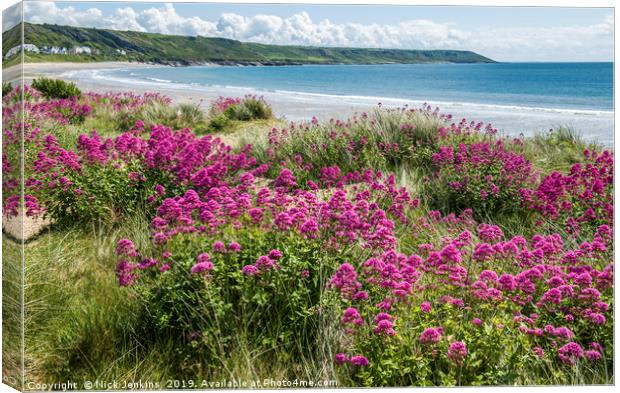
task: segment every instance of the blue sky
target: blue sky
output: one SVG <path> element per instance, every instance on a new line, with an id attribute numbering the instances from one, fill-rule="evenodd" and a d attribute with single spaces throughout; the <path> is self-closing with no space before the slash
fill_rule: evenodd
<path id="1" fill-rule="evenodd" d="M 613 57 L 613 10 L 609 8 L 511 7 L 408 6 L 289 5 L 148 3 L 132 2 L 123 3 L 70 2 L 26 2 L 26 20 L 36 23 L 51 23 L 189 35 L 219 36 L 253 42 L 326 46 L 353 46 L 413 49 L 457 49 L 472 50 L 500 61 L 611 61 Z"/>

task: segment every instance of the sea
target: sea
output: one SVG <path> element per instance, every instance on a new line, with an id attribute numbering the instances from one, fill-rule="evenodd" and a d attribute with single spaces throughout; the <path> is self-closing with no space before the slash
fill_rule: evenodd
<path id="1" fill-rule="evenodd" d="M 590 63 L 531 63 L 334 65 L 272 66 L 222 66 L 154 67 L 100 70 L 90 77 L 114 80 L 129 84 L 177 87 L 184 89 L 211 91 L 218 90 L 223 95 L 256 94 L 284 102 L 288 100 L 298 106 L 306 103 L 320 115 L 322 110 L 343 106 L 358 108 L 377 105 L 415 107 L 426 103 L 456 117 L 491 123 L 505 134 L 514 135 L 543 132 L 563 126 L 573 128 L 587 139 L 606 145 L 613 145 L 614 121 L 613 62 L 594 62 Z M 311 116 L 309 111 L 292 116 L 296 120 Z"/>

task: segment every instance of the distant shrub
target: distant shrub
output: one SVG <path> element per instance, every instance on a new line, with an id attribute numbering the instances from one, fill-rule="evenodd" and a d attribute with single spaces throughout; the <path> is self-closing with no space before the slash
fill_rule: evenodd
<path id="1" fill-rule="evenodd" d="M 216 131 L 222 131 L 234 121 L 246 121 L 270 119 L 273 115 L 271 107 L 265 102 L 263 98 L 250 95 L 246 95 L 244 98 L 224 97 L 220 97 L 213 103 L 209 112 L 210 120 L 209 127 Z"/>
<path id="2" fill-rule="evenodd" d="M 142 121 L 145 125 L 147 129 L 154 125 L 161 124 L 176 130 L 187 128 L 197 131 L 205 126 L 205 115 L 197 104 L 183 103 L 173 106 L 165 102 L 155 101 L 145 105 L 137 110 L 120 111 L 114 116 L 115 128 L 119 131 L 126 131 L 131 128 L 136 121 Z"/>
<path id="3" fill-rule="evenodd" d="M 210 119 L 209 127 L 215 131 L 220 131 L 224 129 L 230 124 L 230 120 L 226 115 L 222 113 Z"/>
<path id="4" fill-rule="evenodd" d="M 272 111 L 270 106 L 266 103 L 262 97 L 258 98 L 255 96 L 246 96 L 239 105 L 234 105 L 228 108 L 227 111 L 228 115 L 231 119 L 244 121 L 260 119 L 268 119 L 272 117 Z"/>
<path id="5" fill-rule="evenodd" d="M 2 85 L 2 95 L 3 97 L 10 93 L 12 91 L 12 87 L 10 83 L 6 82 L 5 81 Z"/>
<path id="6" fill-rule="evenodd" d="M 189 127 L 200 123 L 204 121 L 205 117 L 204 113 L 201 109 L 199 105 L 191 103 L 181 103 L 176 106 L 177 112 L 177 116 L 180 122 L 187 125 Z"/>
<path id="7" fill-rule="evenodd" d="M 58 79 L 42 78 L 38 78 L 32 81 L 32 87 L 39 91 L 46 99 L 65 99 L 73 97 L 81 97 L 81 92 L 74 83 L 67 82 Z"/>

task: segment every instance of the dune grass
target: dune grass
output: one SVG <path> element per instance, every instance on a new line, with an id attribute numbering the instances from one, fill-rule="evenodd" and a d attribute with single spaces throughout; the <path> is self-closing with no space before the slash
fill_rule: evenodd
<path id="1" fill-rule="evenodd" d="M 22 280 L 22 251 L 20 242 L 9 238 L 3 232 L 2 243 L 2 332 L 2 371 L 4 379 L 3 382 L 17 389 L 21 389 L 23 380 L 21 373 L 22 361 L 22 300 L 23 289 Z"/>

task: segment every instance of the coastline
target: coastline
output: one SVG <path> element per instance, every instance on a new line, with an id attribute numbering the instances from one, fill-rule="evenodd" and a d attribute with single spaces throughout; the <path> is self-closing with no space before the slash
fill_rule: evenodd
<path id="1" fill-rule="evenodd" d="M 203 110 L 208 110 L 211 101 L 221 96 L 242 96 L 248 94 L 254 94 L 262 96 L 271 104 L 276 115 L 289 121 L 298 121 L 309 120 L 315 117 L 320 120 L 335 118 L 343 119 L 355 113 L 373 110 L 380 102 L 384 107 L 421 106 L 423 102 L 419 101 L 381 97 L 343 96 L 272 90 L 259 90 L 248 88 L 224 86 L 185 85 L 170 83 L 163 81 L 142 81 L 127 79 L 116 79 L 100 76 L 98 71 L 123 68 L 166 67 L 171 66 L 132 62 L 100 62 L 96 63 L 24 63 L 24 77 L 27 82 L 38 76 L 46 76 L 60 78 L 73 82 L 83 90 L 103 92 L 114 91 L 130 91 L 138 93 L 156 91 L 168 96 L 175 102 L 190 102 L 198 104 Z M 455 122 L 465 118 L 471 121 L 484 121 L 489 122 L 503 133 L 511 136 L 530 135 L 536 132 L 543 132 L 563 126 L 571 127 L 581 133 L 585 139 L 608 145 L 613 145 L 613 111 L 605 111 L 570 109 L 531 108 L 505 105 L 497 105 L 450 102 L 436 102 L 428 101 L 429 105 L 440 108 L 441 112 L 452 114 Z M 11 73 L 18 74 L 20 69 L 18 65 L 3 69 L 3 80 L 7 80 Z"/>
<path id="2" fill-rule="evenodd" d="M 103 62 L 41 62 L 23 63 L 24 79 L 31 79 L 37 76 L 58 76 L 60 73 L 77 70 L 100 69 L 145 67 L 158 66 L 147 63 L 113 61 L 107 61 Z M 22 69 L 22 64 L 16 64 L 2 69 L 2 77 L 3 81 L 10 81 L 19 77 Z"/>

